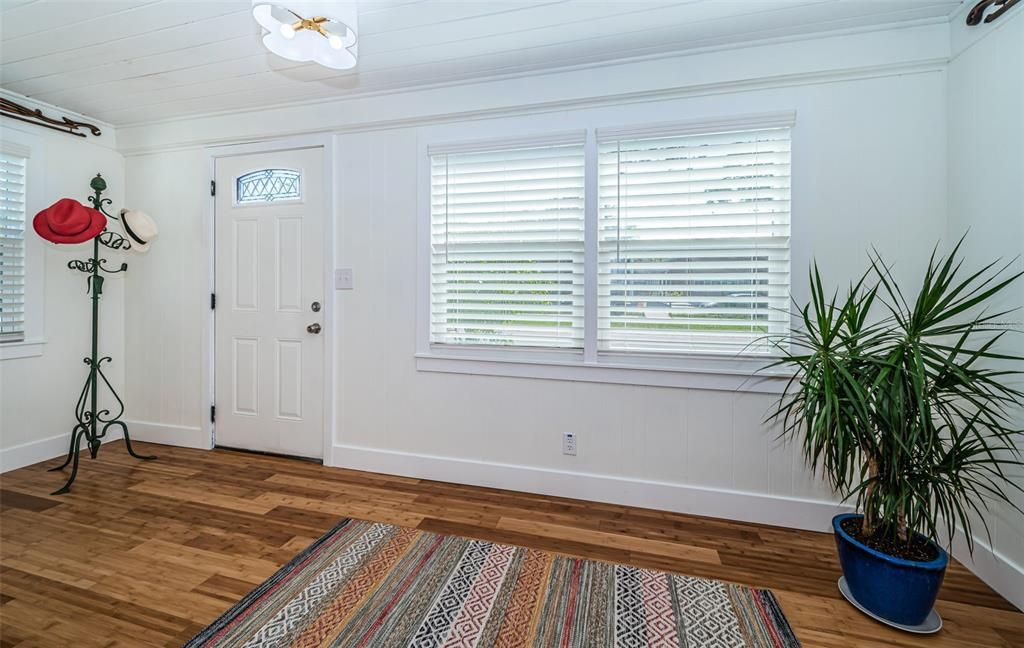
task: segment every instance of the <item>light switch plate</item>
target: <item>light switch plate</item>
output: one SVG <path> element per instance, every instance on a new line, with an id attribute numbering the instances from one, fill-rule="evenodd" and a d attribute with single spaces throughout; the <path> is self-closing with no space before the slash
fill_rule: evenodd
<path id="1" fill-rule="evenodd" d="M 335 270 L 335 290 L 351 290 L 354 288 L 353 279 L 353 272 L 351 268 L 339 268 Z"/>

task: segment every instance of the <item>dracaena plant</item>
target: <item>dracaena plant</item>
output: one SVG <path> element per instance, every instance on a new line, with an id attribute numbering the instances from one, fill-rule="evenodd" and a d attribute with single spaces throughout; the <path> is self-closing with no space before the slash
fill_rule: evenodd
<path id="1" fill-rule="evenodd" d="M 998 351 L 1001 341 L 1010 333 L 1005 320 L 1013 311 L 986 311 L 985 305 L 1022 275 L 996 262 L 968 274 L 958 256 L 963 238 L 946 257 L 933 252 L 916 295 L 908 299 L 877 252 L 871 255 L 871 268 L 843 294 L 827 293 L 816 265 L 810 273 L 811 302 L 798 308 L 798 325 L 787 335 L 774 341 L 780 358 L 770 366 L 789 368 L 795 372 L 769 419 L 781 421 L 783 434 L 799 439 L 807 463 L 824 474 L 834 489 L 864 514 L 862 535 L 909 541 L 915 531 L 933 540 L 950 542 L 957 526 L 964 531 L 972 550 L 972 523 L 979 519 L 988 531 L 984 513 L 993 501 L 1003 501 L 1020 511 L 1010 492 L 1024 490 L 1013 472 L 1024 463 L 1018 445 L 1023 431 L 1015 424 L 1024 395 L 1014 384 L 1024 358 Z"/>

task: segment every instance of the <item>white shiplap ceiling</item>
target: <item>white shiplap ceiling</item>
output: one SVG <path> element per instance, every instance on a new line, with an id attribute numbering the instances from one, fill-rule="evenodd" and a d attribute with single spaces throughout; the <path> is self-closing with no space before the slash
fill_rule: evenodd
<path id="1" fill-rule="evenodd" d="M 0 87 L 120 126 L 204 113 L 237 110 L 541 70 L 736 43 L 947 17 L 961 4 L 961 0 L 367 0 L 360 1 L 360 61 L 357 69 L 342 72 L 276 58 L 264 49 L 247 0 L 130 0 L 102 1 L 0 0 Z"/>

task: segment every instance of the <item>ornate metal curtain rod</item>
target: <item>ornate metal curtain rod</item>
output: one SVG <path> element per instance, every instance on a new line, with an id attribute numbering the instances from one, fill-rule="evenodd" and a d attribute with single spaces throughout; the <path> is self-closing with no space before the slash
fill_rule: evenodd
<path id="1" fill-rule="evenodd" d="M 980 24 L 983 20 L 986 24 L 992 22 L 997 19 L 1018 2 L 1020 0 L 983 0 L 975 5 L 968 14 L 966 20 L 966 25 L 973 26 Z M 985 16 L 986 10 L 992 6 L 999 7 L 997 10 Z"/>
<path id="2" fill-rule="evenodd" d="M 67 117 L 63 117 L 59 120 L 43 115 L 42 110 L 29 108 L 4 98 L 0 97 L 0 113 L 4 116 L 81 137 L 86 137 L 85 132 L 78 132 L 82 128 L 88 129 L 94 136 L 101 136 L 101 130 L 94 125 L 73 120 Z"/>

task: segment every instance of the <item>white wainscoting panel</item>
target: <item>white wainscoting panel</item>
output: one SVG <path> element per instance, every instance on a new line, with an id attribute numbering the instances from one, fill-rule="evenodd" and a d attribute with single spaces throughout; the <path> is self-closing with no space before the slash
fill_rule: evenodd
<path id="1" fill-rule="evenodd" d="M 212 442 L 201 427 L 162 424 L 143 421 L 126 421 L 131 439 L 137 441 L 200 449 L 212 449 Z"/>
<path id="2" fill-rule="evenodd" d="M 517 465 L 491 463 L 446 457 L 390 451 L 346 445 L 334 445 L 329 465 L 357 470 L 587 500 L 816 531 L 828 531 L 833 515 L 850 510 L 847 506 L 827 501 L 775 496 L 722 489 L 577 472 L 568 472 Z"/>
<path id="3" fill-rule="evenodd" d="M 983 531 L 975 533 L 973 557 L 968 548 L 966 539 L 962 533 L 958 533 L 953 545 L 953 555 L 984 582 L 1018 608 L 1024 612 L 1024 568 L 1009 557 L 983 540 Z"/>
<path id="4" fill-rule="evenodd" d="M 58 435 L 32 441 L 7 448 L 0 449 L 0 473 L 6 472 L 59 457 L 65 456 L 69 449 L 70 431 L 66 434 Z M 112 428 L 101 442 L 106 443 L 121 439 L 122 435 L 119 429 Z M 81 444 L 81 461 L 85 461 L 88 457 L 88 447 L 84 440 Z M 55 489 L 62 484 L 55 483 Z"/>

